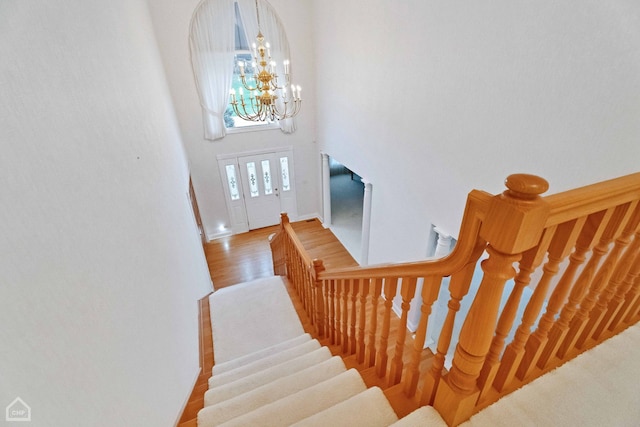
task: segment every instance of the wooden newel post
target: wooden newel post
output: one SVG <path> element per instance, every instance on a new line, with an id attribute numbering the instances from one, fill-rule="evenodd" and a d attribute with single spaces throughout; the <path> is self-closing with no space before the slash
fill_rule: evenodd
<path id="1" fill-rule="evenodd" d="M 469 418 L 472 414 L 480 393 L 477 381 L 489 350 L 495 330 L 501 298 L 506 281 L 515 276 L 514 263 L 520 260 L 522 253 L 539 243 L 549 211 L 547 203 L 538 196 L 548 190 L 548 184 L 544 179 L 532 175 L 519 174 L 509 176 L 505 183 L 508 190 L 494 197 L 480 230 L 480 236 L 488 242 L 489 258 L 481 263 L 484 274 L 477 293 L 462 327 L 449 374 L 443 377 L 435 396 L 434 405 L 449 425 L 456 425 Z"/>
<path id="2" fill-rule="evenodd" d="M 281 228 L 284 228 L 284 225 L 290 222 L 288 215 L 286 212 L 281 212 L 280 217 L 281 215 Z"/>
<path id="3" fill-rule="evenodd" d="M 285 224 L 289 222 L 289 219 L 286 213 L 282 212 L 281 215 L 281 221 L 279 229 L 277 232 L 269 236 L 269 242 L 272 253 L 274 275 L 287 276 L 287 265 L 288 261 L 287 256 L 287 244 L 288 240 L 286 237 Z"/>

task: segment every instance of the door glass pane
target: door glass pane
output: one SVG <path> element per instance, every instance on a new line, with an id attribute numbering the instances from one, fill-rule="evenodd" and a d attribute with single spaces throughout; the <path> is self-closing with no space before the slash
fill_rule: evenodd
<path id="1" fill-rule="evenodd" d="M 270 161 L 268 160 L 262 160 L 261 164 L 262 168 L 263 177 L 264 183 L 264 189 L 265 195 L 269 195 L 273 193 L 272 183 L 272 179 L 270 169 Z"/>
<path id="2" fill-rule="evenodd" d="M 281 157 L 280 160 L 281 167 L 282 183 L 282 191 L 290 191 L 289 169 L 288 162 L 288 157 Z"/>
<path id="3" fill-rule="evenodd" d="M 226 165 L 226 172 L 227 176 L 230 195 L 232 200 L 237 200 L 240 198 L 237 179 L 236 178 L 235 169 L 235 165 Z"/>
<path id="4" fill-rule="evenodd" d="M 255 163 L 250 161 L 247 165 L 247 169 L 250 193 L 250 197 L 257 197 L 260 195 L 259 193 Z"/>

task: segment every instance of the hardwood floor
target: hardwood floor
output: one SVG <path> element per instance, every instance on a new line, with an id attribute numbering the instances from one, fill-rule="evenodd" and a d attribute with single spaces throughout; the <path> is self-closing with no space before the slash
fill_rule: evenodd
<path id="1" fill-rule="evenodd" d="M 279 230 L 279 226 L 273 226 L 240 234 L 224 237 L 205 244 L 204 249 L 215 290 L 256 279 L 272 276 L 274 271 L 268 237 Z M 292 223 L 293 227 L 305 248 L 313 258 L 322 259 L 326 268 L 349 267 L 359 265 L 330 230 L 323 227 L 319 220 L 313 219 Z M 204 355 L 202 362 L 203 369 L 179 423 L 179 427 L 195 427 L 197 413 L 204 405 L 203 399 L 214 362 L 209 313 L 208 296 L 200 301 L 201 313 L 201 350 Z M 305 330 L 313 335 L 313 329 L 294 288 L 287 283 L 287 289 Z M 345 365 L 361 370 L 366 383 L 370 386 L 377 385 L 385 390 L 385 381 L 371 375 L 372 368 L 366 369 L 358 366 L 353 357 L 345 357 Z M 414 407 L 413 402 L 408 402 L 397 396 L 397 387 L 393 387 L 386 392 L 398 414 L 403 414 Z M 407 334 L 405 345 L 405 360 L 410 353 L 413 342 L 411 334 Z M 391 325 L 392 331 L 397 330 L 399 320 L 394 316 Z M 328 345 L 333 354 L 339 354 L 339 348 Z M 425 354 L 423 362 L 431 357 L 430 352 Z M 390 341 L 390 350 L 395 343 Z"/>
<path id="2" fill-rule="evenodd" d="M 240 234 L 225 237 L 212 241 L 204 246 L 205 254 L 215 290 L 236 284 L 273 275 L 273 266 L 268 237 L 279 229 L 279 226 L 272 226 Z"/>

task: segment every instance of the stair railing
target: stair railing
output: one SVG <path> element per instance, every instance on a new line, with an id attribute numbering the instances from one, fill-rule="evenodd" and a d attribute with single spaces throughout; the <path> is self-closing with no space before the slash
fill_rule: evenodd
<path id="1" fill-rule="evenodd" d="M 291 225 L 287 213 L 281 213 L 281 230 L 270 238 L 270 245 L 272 252 L 274 274 L 286 276 L 293 285 L 302 302 L 304 310 L 308 315 L 311 323 L 315 328 L 315 332 L 320 336 L 324 335 L 323 323 L 317 319 L 323 319 L 324 301 L 317 279 L 318 272 L 325 270 L 322 261 L 311 258 L 297 236 Z"/>
<path id="2" fill-rule="evenodd" d="M 496 197 L 474 189 L 469 195 L 456 247 L 450 255 L 442 259 L 422 262 L 327 270 L 309 258 L 287 221 L 282 228 L 289 237 L 278 236 L 274 256 L 274 271 L 276 253 L 285 253 L 286 273 L 306 300 L 319 336 L 340 347 L 344 355 L 352 355 L 365 367 L 374 366 L 379 377 L 387 379 L 389 385 L 401 384 L 405 395 L 420 405 L 433 405 L 450 425 L 457 425 L 482 408 L 638 321 L 640 313 L 640 173 L 541 198 L 549 185 L 541 178 L 529 175 L 512 175 L 506 179 L 507 190 Z M 426 368 L 420 366 L 431 309 L 445 277 L 450 277 L 448 311 L 439 335 L 436 353 Z M 408 311 L 418 284 L 422 284 L 421 317 L 410 354 L 405 354 Z M 397 294 L 402 301 L 399 327 L 391 329 L 392 303 Z M 513 283 L 506 304 L 500 304 L 507 282 Z M 468 313 L 459 313 L 462 301 L 473 298 Z M 447 360 L 452 341 L 457 341 L 452 360 Z M 458 337 L 453 337 L 454 325 L 463 321 Z M 480 277 L 476 265 L 483 253 Z M 471 285 L 479 282 L 476 292 L 470 293 Z M 523 314 L 518 318 L 518 308 L 525 305 Z"/>

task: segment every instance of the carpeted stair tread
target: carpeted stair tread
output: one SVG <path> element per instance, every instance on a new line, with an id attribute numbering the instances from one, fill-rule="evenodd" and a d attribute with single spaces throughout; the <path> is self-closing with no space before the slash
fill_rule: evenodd
<path id="1" fill-rule="evenodd" d="M 222 425 L 226 427 L 244 427 L 249 426 L 272 427 L 284 427 L 311 416 L 355 395 L 365 390 L 366 387 L 359 373 L 354 368 L 336 376 L 271 403 L 232 419 Z M 198 423 L 200 427 L 208 427 L 208 425 Z"/>
<path id="2" fill-rule="evenodd" d="M 277 380 L 240 395 L 204 408 L 198 412 L 198 423 L 199 427 L 215 426 L 274 402 L 300 392 L 319 383 L 323 383 L 330 379 L 347 372 L 341 357 L 335 356 L 330 359 Z M 261 425 L 260 421 L 252 425 Z"/>
<path id="3" fill-rule="evenodd" d="M 223 288 L 215 292 L 209 297 L 211 322 L 214 341 L 214 360 L 218 363 L 223 363 L 269 347 L 304 334 L 304 330 L 293 305 L 290 299 L 282 278 L 278 276 L 273 276 Z"/>
<path id="4" fill-rule="evenodd" d="M 269 383 L 283 377 L 317 365 L 322 362 L 331 358 L 331 353 L 327 347 L 322 347 L 311 352 L 290 360 L 284 362 L 259 372 L 250 375 L 229 383 L 215 387 L 205 392 L 204 397 L 204 406 L 208 406 L 219 403 Z"/>
<path id="5" fill-rule="evenodd" d="M 431 406 L 424 406 L 415 410 L 395 423 L 391 424 L 391 427 L 422 427 L 426 426 L 433 427 L 447 427 L 447 425 L 435 408 Z"/>
<path id="6" fill-rule="evenodd" d="M 296 337 L 255 352 L 219 364 L 215 364 L 212 369 L 212 375 L 220 374 L 255 361 L 289 349 L 303 343 L 311 340 L 310 334 L 306 333 Z"/>
<path id="7" fill-rule="evenodd" d="M 294 424 L 297 427 L 318 427 L 347 425 L 350 427 L 386 427 L 397 421 L 398 418 L 384 394 L 379 387 L 373 387 L 362 392 L 329 408 L 317 413 Z"/>
<path id="8" fill-rule="evenodd" d="M 316 350 L 321 347 L 319 342 L 315 339 L 303 343 L 279 353 L 274 354 L 264 358 L 255 361 L 243 366 L 238 367 L 218 375 L 215 375 L 209 378 L 209 389 L 235 381 L 246 376 L 259 372 L 300 356 Z"/>
<path id="9" fill-rule="evenodd" d="M 519 426 L 533 427 L 540 426 L 638 426 L 640 418 L 640 345 L 640 323 L 636 323 L 619 334 L 607 340 L 512 393 L 507 395 L 470 418 L 461 426 L 511 426 L 515 418 Z"/>

